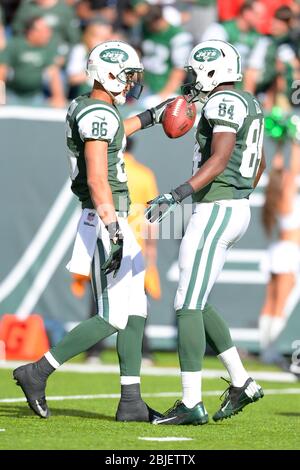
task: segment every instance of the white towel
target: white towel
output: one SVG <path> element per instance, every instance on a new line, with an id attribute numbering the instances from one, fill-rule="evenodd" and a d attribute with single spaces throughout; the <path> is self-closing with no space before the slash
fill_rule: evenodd
<path id="1" fill-rule="evenodd" d="M 81 217 L 79 221 L 71 259 L 66 267 L 70 272 L 87 276 L 90 276 L 91 265 L 95 250 L 97 240 L 100 228 L 100 219 L 96 211 L 97 210 L 84 209 Z"/>

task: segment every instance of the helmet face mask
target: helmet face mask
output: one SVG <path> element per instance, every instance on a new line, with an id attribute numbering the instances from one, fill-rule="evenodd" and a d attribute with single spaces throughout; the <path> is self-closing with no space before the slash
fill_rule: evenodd
<path id="1" fill-rule="evenodd" d="M 182 91 L 188 101 L 205 101 L 210 93 L 219 85 L 223 83 L 237 82 L 242 80 L 241 67 L 241 60 L 240 55 L 234 47 L 225 41 L 215 40 L 209 40 L 195 46 L 190 55 L 185 70 L 193 75 L 193 82 L 183 85 Z"/>
<path id="2" fill-rule="evenodd" d="M 143 89 L 143 73 L 144 72 L 139 69 L 135 68 L 127 68 L 120 72 L 116 77 L 121 83 L 125 85 L 125 89 L 128 88 L 127 94 L 130 90 L 130 96 L 134 97 L 135 99 L 139 99 Z"/>
<path id="3" fill-rule="evenodd" d="M 142 90 L 143 67 L 135 50 L 128 44 L 122 41 L 107 41 L 96 46 L 91 52 L 88 59 L 87 68 L 87 72 L 90 77 L 102 85 L 105 91 L 110 94 L 116 104 L 125 104 L 127 94 L 132 88 L 131 95 L 138 100 Z"/>
<path id="4" fill-rule="evenodd" d="M 202 102 L 205 100 L 206 95 L 205 93 L 203 97 L 201 93 L 203 87 L 197 80 L 197 75 L 194 71 L 192 67 L 188 66 L 185 69 L 189 75 L 193 77 L 194 81 L 188 82 L 181 86 L 181 92 L 182 94 L 185 98 L 188 103 L 191 103 L 199 101 Z"/>

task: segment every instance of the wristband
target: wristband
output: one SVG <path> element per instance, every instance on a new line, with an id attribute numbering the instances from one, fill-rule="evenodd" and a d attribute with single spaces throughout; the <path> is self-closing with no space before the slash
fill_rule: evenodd
<path id="1" fill-rule="evenodd" d="M 151 110 L 147 110 L 137 115 L 141 122 L 141 129 L 144 129 L 150 127 L 154 125 L 153 112 L 152 114 Z"/>
<path id="2" fill-rule="evenodd" d="M 170 192 L 176 202 L 180 202 L 194 193 L 194 189 L 192 187 L 190 183 L 187 182 L 179 186 Z"/>

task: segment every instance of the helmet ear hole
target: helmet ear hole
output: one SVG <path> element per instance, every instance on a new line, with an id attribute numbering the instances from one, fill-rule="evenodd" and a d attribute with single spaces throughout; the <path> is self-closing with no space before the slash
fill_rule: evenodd
<path id="1" fill-rule="evenodd" d="M 208 72 L 208 77 L 211 78 L 214 76 L 215 72 L 215 70 L 211 70 L 213 71 Z"/>

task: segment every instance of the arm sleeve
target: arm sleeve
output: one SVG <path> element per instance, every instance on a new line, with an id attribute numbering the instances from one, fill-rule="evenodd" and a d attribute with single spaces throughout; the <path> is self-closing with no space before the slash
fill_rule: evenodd
<path id="1" fill-rule="evenodd" d="M 227 132 L 236 132 L 241 128 L 248 113 L 248 106 L 246 101 L 237 94 L 233 92 L 221 92 L 209 99 L 203 110 L 204 115 L 214 132 Z"/>
<path id="2" fill-rule="evenodd" d="M 119 119 L 116 114 L 112 111 L 99 107 L 99 109 L 91 111 L 81 115 L 78 120 L 78 129 L 80 136 L 83 141 L 88 140 L 102 140 L 111 143 L 114 139 L 119 127 L 120 123 Z"/>

